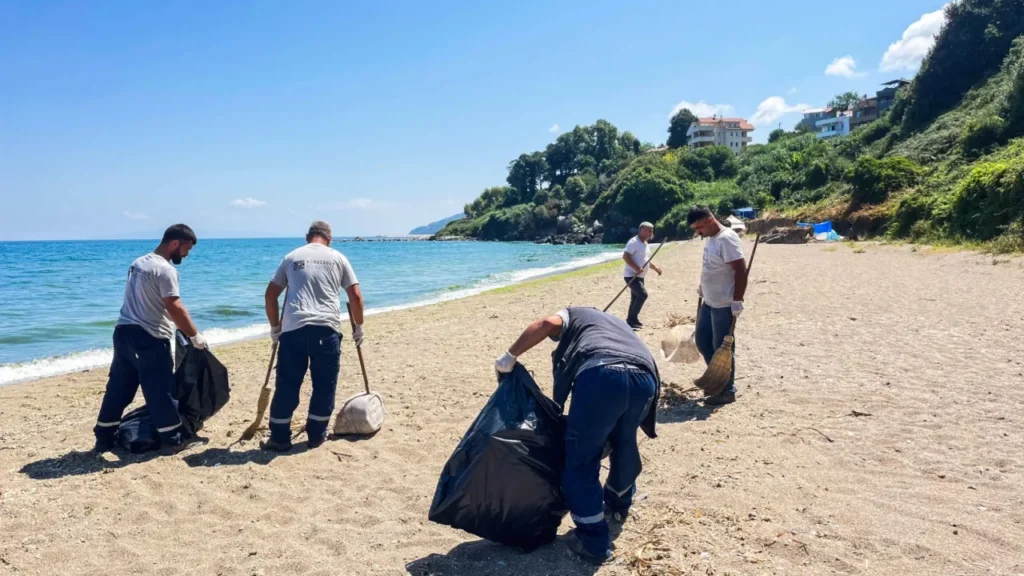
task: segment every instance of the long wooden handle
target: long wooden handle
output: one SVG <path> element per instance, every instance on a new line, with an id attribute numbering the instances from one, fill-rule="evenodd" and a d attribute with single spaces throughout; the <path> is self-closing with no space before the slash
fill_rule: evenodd
<path id="1" fill-rule="evenodd" d="M 607 312 L 617 300 L 631 285 L 639 276 L 635 274 L 626 285 L 620 291 L 604 309 L 602 312 Z M 663 241 L 651 256 L 645 263 L 642 269 L 646 268 L 654 258 L 660 250 L 667 242 Z"/>
<path id="2" fill-rule="evenodd" d="M 747 264 L 747 268 L 746 270 L 748 282 L 749 284 L 749 274 L 753 264 L 754 259 L 760 239 L 760 233 L 758 233 L 755 239 L 755 243 L 751 253 L 750 259 Z M 736 318 L 737 317 L 733 316 L 730 329 L 729 336 L 733 338 L 736 324 Z"/>
<path id="3" fill-rule="evenodd" d="M 268 388 L 271 375 L 279 346 L 279 341 L 274 341 L 272 344 L 272 352 L 265 379 L 265 382 L 263 386 L 264 389 Z M 287 290 L 286 288 L 284 303 L 281 307 L 279 315 L 279 322 L 278 326 L 282 326 L 283 322 L 283 318 L 285 311 L 285 307 L 287 300 Z"/>
<path id="4" fill-rule="evenodd" d="M 360 344 L 356 343 L 357 354 L 359 361 L 365 389 L 366 393 L 370 395 L 370 389 L 363 356 Z M 351 327 L 354 333 L 356 326 L 352 316 L 350 303 L 346 303 Z"/>

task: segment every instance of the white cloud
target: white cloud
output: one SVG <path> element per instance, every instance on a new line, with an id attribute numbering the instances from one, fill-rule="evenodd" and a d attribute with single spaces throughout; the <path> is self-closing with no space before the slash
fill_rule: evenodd
<path id="1" fill-rule="evenodd" d="M 251 197 L 247 197 L 245 198 L 232 200 L 230 204 L 233 206 L 238 207 L 249 209 L 261 207 L 266 205 L 267 203 Z"/>
<path id="2" fill-rule="evenodd" d="M 122 213 L 124 217 L 134 220 L 144 220 L 149 218 L 146 214 L 127 211 L 125 211 Z"/>
<path id="3" fill-rule="evenodd" d="M 940 31 L 946 19 L 944 9 L 924 14 L 904 31 L 901 39 L 891 44 L 883 56 L 880 65 L 880 70 L 884 72 L 916 71 L 934 43 L 936 34 Z"/>
<path id="4" fill-rule="evenodd" d="M 847 55 L 835 59 L 826 67 L 825 72 L 826 75 L 850 78 L 861 75 L 856 72 L 856 61 L 852 56 Z"/>
<path id="5" fill-rule="evenodd" d="M 560 127 L 558 123 L 554 123 L 549 129 L 549 133 L 558 133 L 561 131 Z"/>
<path id="6" fill-rule="evenodd" d="M 802 112 L 811 107 L 806 104 L 788 104 L 784 98 L 780 96 L 773 96 L 764 100 L 758 107 L 750 122 L 756 126 L 769 125 L 774 124 L 778 119 L 787 114 L 797 112 Z"/>
<path id="7" fill-rule="evenodd" d="M 718 115 L 723 116 L 732 114 L 734 110 L 733 106 L 728 104 L 709 104 L 702 100 L 695 103 L 683 100 L 674 107 L 669 115 L 669 119 L 683 109 L 689 109 L 696 117 L 709 117 Z"/>
<path id="8" fill-rule="evenodd" d="M 798 89 L 796 87 L 792 87 L 787 93 L 789 95 L 794 95 L 797 93 Z"/>

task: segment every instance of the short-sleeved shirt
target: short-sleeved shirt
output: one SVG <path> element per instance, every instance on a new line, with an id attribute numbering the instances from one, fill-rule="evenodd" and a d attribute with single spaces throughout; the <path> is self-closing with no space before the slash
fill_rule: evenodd
<path id="1" fill-rule="evenodd" d="M 340 296 L 342 291 L 358 283 L 355 273 L 346 257 L 333 248 L 317 243 L 310 243 L 291 252 L 283 259 L 272 279 L 273 283 L 287 289 L 282 327 L 282 331 L 287 332 L 309 325 L 330 327 L 340 332 L 342 323 L 341 319 Z"/>
<path id="2" fill-rule="evenodd" d="M 701 281 L 701 285 L 704 301 L 708 306 L 715 308 L 722 308 L 732 306 L 735 284 L 735 271 L 728 263 L 743 259 L 744 255 L 740 238 L 733 230 L 723 226 L 718 234 L 707 239 L 704 250 Z"/>
<path id="3" fill-rule="evenodd" d="M 637 276 L 644 279 L 648 270 L 645 266 L 650 257 L 650 249 L 649 244 L 641 240 L 637 235 L 629 240 L 623 254 L 630 254 L 633 261 L 638 267 L 644 267 L 639 275 L 627 264 L 624 271 L 624 278 L 630 278 Z"/>
<path id="4" fill-rule="evenodd" d="M 164 298 L 179 297 L 179 287 L 177 271 L 167 259 L 155 253 L 150 253 L 135 260 L 129 269 L 122 307 L 116 325 L 135 325 L 143 327 L 148 333 L 156 338 L 171 340 L 174 335 L 174 324 L 166 310 Z"/>

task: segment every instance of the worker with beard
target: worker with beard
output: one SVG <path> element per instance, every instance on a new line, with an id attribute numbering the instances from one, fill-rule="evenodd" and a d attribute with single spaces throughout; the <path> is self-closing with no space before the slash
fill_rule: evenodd
<path id="1" fill-rule="evenodd" d="M 178 274 L 174 266 L 180 264 L 197 242 L 197 237 L 191 228 L 183 224 L 175 224 L 166 230 L 160 243 L 153 252 L 137 258 L 129 267 L 123 302 L 113 335 L 113 357 L 105 392 L 94 431 L 96 439 L 95 452 L 100 453 L 112 450 L 123 412 L 133 400 L 140 384 L 148 411 L 159 434 L 162 447 L 172 452 L 182 449 L 186 444 L 185 432 L 182 426 L 174 395 L 175 381 L 171 344 L 176 325 L 190 340 L 196 349 L 206 349 L 206 341 L 197 329 L 179 296 Z"/>

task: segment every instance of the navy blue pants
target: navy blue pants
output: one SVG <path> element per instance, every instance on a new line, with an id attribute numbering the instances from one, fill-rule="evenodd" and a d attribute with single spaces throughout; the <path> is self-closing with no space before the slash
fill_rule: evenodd
<path id="1" fill-rule="evenodd" d="M 654 397 L 656 386 L 654 377 L 646 371 L 620 365 L 595 367 L 580 373 L 575 380 L 566 428 L 566 464 L 562 479 L 562 485 L 578 536 L 588 551 L 600 555 L 609 549 L 611 544 L 608 524 L 604 514 L 605 505 L 613 511 L 627 511 L 632 504 L 636 480 L 643 468 L 637 444 L 637 431 Z M 611 444 L 610 470 L 603 490 L 599 480 L 601 456 L 606 442 Z"/>
<path id="2" fill-rule="evenodd" d="M 132 325 L 122 325 L 115 328 L 113 338 L 114 353 L 105 392 L 94 432 L 98 442 L 112 442 L 124 411 L 133 400 L 140 385 L 143 393 L 147 409 L 160 436 L 162 445 L 169 446 L 181 444 L 184 434 L 174 395 L 176 383 L 169 339 L 157 339 L 140 326 Z"/>
<path id="3" fill-rule="evenodd" d="M 312 395 L 309 406 L 306 429 L 309 442 L 315 444 L 320 442 L 327 436 L 327 429 L 335 404 L 335 394 L 340 366 L 340 354 L 341 334 L 331 327 L 321 326 L 306 326 L 281 334 L 279 341 L 276 387 L 270 408 L 269 426 L 273 443 L 290 443 L 292 415 L 299 403 L 300 389 L 308 368 L 312 382 Z"/>
<path id="4" fill-rule="evenodd" d="M 721 345 L 725 337 L 729 334 L 733 317 L 731 307 L 713 308 L 705 304 L 700 309 L 697 321 L 695 337 L 695 342 L 706 363 L 710 362 L 715 352 Z M 732 370 L 728 385 L 722 392 L 735 392 L 735 350 L 733 356 Z"/>

